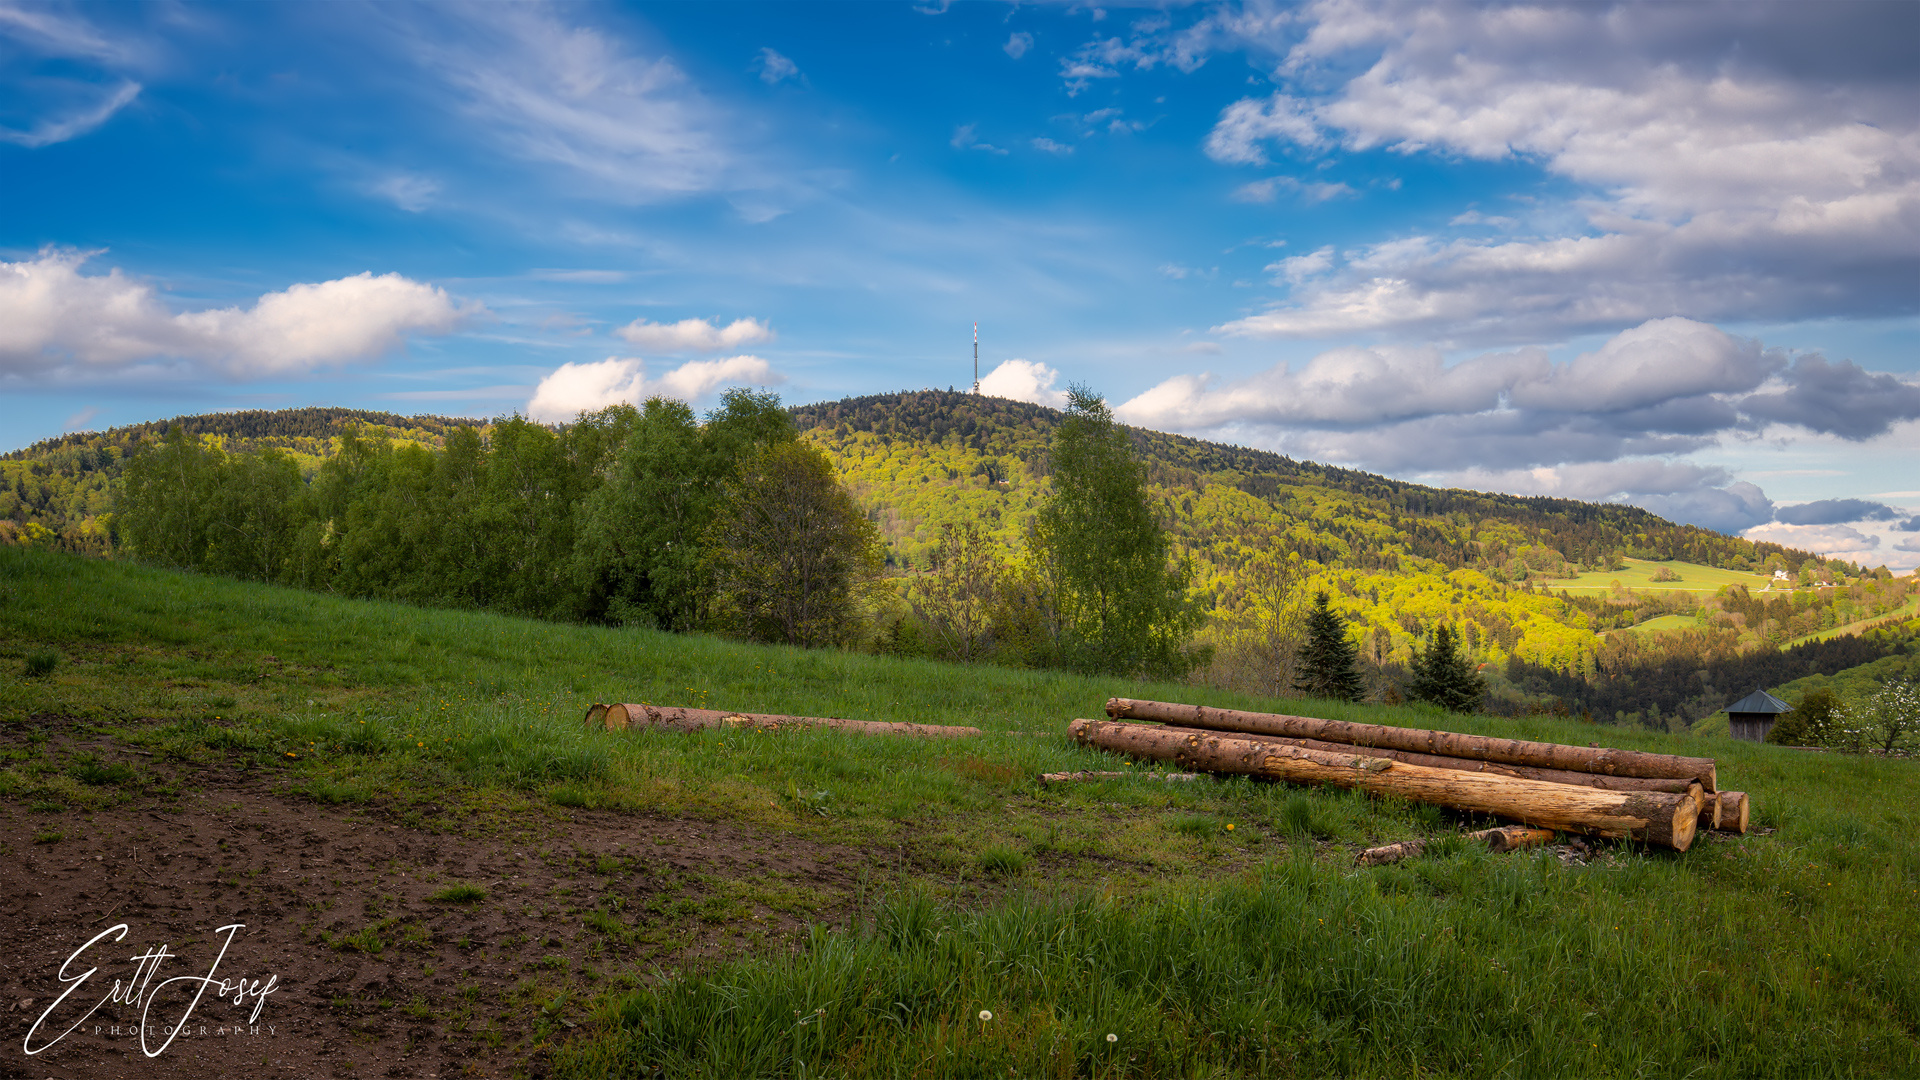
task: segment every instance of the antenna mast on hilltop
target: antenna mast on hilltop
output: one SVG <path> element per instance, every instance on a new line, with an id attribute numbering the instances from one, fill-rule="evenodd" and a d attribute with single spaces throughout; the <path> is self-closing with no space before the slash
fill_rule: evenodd
<path id="1" fill-rule="evenodd" d="M 976 396 L 979 392 L 978 357 L 978 324 L 976 320 L 973 326 L 974 377 L 972 391 Z"/>

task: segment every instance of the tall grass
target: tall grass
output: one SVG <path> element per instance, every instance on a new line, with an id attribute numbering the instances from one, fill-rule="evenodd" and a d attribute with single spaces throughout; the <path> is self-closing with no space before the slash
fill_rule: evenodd
<path id="1" fill-rule="evenodd" d="M 1892 955 L 1825 957 L 1837 928 L 1823 925 L 1803 947 L 1763 963 L 1742 962 L 1736 905 L 1713 903 L 1679 918 L 1648 919 L 1691 884 L 1675 864 L 1640 859 L 1609 873 L 1567 874 L 1549 854 L 1501 858 L 1467 850 L 1452 859 L 1344 875 L 1299 858 L 1271 863 L 1252 879 L 1199 890 L 1166 889 L 1143 905 L 1094 896 L 1023 896 L 983 910 L 960 911 L 916 890 L 889 899 L 852 933 L 816 931 L 800 954 L 734 963 L 696 977 L 673 977 L 605 1004 L 602 1035 L 560 1055 L 561 1076 L 814 1076 L 1565 1075 L 1909 1074 L 1919 1063 L 1911 1025 L 1920 979 Z"/>

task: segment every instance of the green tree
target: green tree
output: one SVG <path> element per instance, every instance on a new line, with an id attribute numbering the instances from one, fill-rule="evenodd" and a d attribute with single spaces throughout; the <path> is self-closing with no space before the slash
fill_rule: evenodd
<path id="1" fill-rule="evenodd" d="M 1830 689 L 1820 688 L 1806 693 L 1793 709 L 1779 716 L 1768 732 L 1765 741 L 1777 745 L 1800 746 L 1818 746 L 1831 726 L 1833 715 L 1838 704 Z"/>
<path id="2" fill-rule="evenodd" d="M 814 446 L 794 440 L 767 447 L 748 460 L 728 489 L 707 537 L 707 567 L 715 582 L 714 621 L 724 629 L 752 639 L 808 646 L 850 643 L 858 631 L 881 565 L 877 530 L 837 480 L 831 462 Z"/>
<path id="3" fill-rule="evenodd" d="M 1307 619 L 1307 639 L 1297 651 L 1293 689 L 1324 699 L 1353 702 L 1361 699 L 1363 691 L 1362 679 L 1356 667 L 1356 649 L 1347 636 L 1345 621 L 1330 609 L 1328 592 L 1322 591 L 1316 595 L 1314 606 Z"/>
<path id="4" fill-rule="evenodd" d="M 964 662 L 982 659 L 993 648 L 992 613 L 1006 573 L 996 543 L 974 522 L 959 524 L 943 524 L 939 541 L 932 554 L 929 572 L 915 579 L 907 597 L 915 613 L 931 631 L 941 655 Z"/>
<path id="5" fill-rule="evenodd" d="M 1188 647 L 1200 617 L 1187 598 L 1188 568 L 1170 563 L 1170 542 L 1147 490 L 1145 467 L 1136 461 L 1126 432 L 1115 421 L 1104 400 L 1083 386 L 1071 388 L 1066 413 L 1054 429 L 1050 457 L 1054 491 L 1029 525 L 1028 544 L 1032 559 L 1048 587 L 1043 600 L 1056 610 L 1060 655 L 1069 666 L 1085 671 L 1175 677 L 1190 670 L 1196 658 Z"/>
<path id="6" fill-rule="evenodd" d="M 204 569 L 212 540 L 213 504 L 218 494 L 225 454 L 205 447 L 199 438 L 186 434 L 179 424 L 172 425 L 158 450 L 137 455 L 127 466 L 119 507 L 119 523 L 133 551 L 148 561 L 189 569 Z"/>
<path id="7" fill-rule="evenodd" d="M 1475 670 L 1471 660 L 1460 652 L 1454 631 L 1449 624 L 1442 623 L 1434 628 L 1428 647 L 1417 654 L 1413 662 L 1413 678 L 1407 694 L 1412 700 L 1429 702 L 1452 712 L 1467 713 L 1477 711 L 1485 692 L 1485 680 Z"/>

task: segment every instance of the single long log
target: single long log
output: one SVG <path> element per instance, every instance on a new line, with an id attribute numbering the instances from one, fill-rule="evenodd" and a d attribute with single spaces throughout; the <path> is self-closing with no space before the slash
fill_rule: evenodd
<path id="1" fill-rule="evenodd" d="M 1615 776 L 1696 781 L 1708 792 L 1716 791 L 1714 760 L 1598 747 L 1581 747 L 1286 715 L 1225 710 L 1185 704 L 1114 698 L 1107 703 L 1106 714 L 1115 719 L 1149 720 L 1191 728 L 1315 739 L 1358 747 L 1402 750 L 1515 765 Z"/>
<path id="2" fill-rule="evenodd" d="M 1724 831 L 1745 835 L 1749 830 L 1751 802 L 1747 794 L 1742 792 L 1727 791 L 1719 793 L 1720 823 L 1714 827 L 1719 831 Z"/>
<path id="3" fill-rule="evenodd" d="M 1685 852 L 1697 829 L 1698 805 L 1692 795 L 1657 792 L 1618 792 L 1504 776 L 1406 764 L 1368 754 L 1358 747 L 1338 754 L 1202 731 L 1186 731 L 1110 721 L 1078 719 L 1069 724 L 1069 734 L 1082 744 L 1174 763 L 1187 770 L 1259 776 L 1299 783 L 1319 783 L 1400 796 L 1411 800 L 1501 816 L 1530 826 L 1645 842 Z"/>
<path id="4" fill-rule="evenodd" d="M 1525 847 L 1540 846 L 1550 842 L 1555 834 L 1553 830 L 1532 828 L 1525 826 L 1504 826 L 1465 834 L 1468 840 L 1484 842 L 1493 853 L 1502 853 Z M 1427 839 L 1418 839 L 1367 849 L 1357 857 L 1362 865 L 1379 865 L 1399 861 L 1419 855 L 1434 841 Z"/>
<path id="5" fill-rule="evenodd" d="M 650 726 L 682 731 L 722 728 L 767 731 L 805 727 L 819 727 L 865 734 L 888 734 L 930 737 L 957 737 L 980 735 L 980 729 L 972 727 L 808 717 L 777 714 L 760 714 L 624 703 L 605 704 L 595 703 L 589 707 L 585 719 L 587 726 L 604 726 L 606 730 L 623 730 L 631 726 Z"/>
<path id="6" fill-rule="evenodd" d="M 1464 758 L 1369 746 L 1367 753 L 1404 763 L 1472 772 L 1486 772 L 1500 775 L 1619 791 L 1656 791 L 1679 794 L 1700 786 L 1695 780 L 1627 777 L 1518 765 L 1506 765 L 1470 758 Z M 1235 736 L 1335 753 L 1352 753 L 1353 745 L 1314 739 L 1236 732 Z"/>

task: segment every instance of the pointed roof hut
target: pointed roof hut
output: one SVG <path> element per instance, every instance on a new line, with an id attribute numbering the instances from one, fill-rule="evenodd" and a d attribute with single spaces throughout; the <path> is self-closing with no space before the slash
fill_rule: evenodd
<path id="1" fill-rule="evenodd" d="M 1780 714 L 1791 711 L 1793 706 L 1761 690 L 1757 690 L 1752 694 L 1724 708 L 1729 717 L 1731 734 L 1734 738 L 1752 741 L 1763 741 Z"/>

